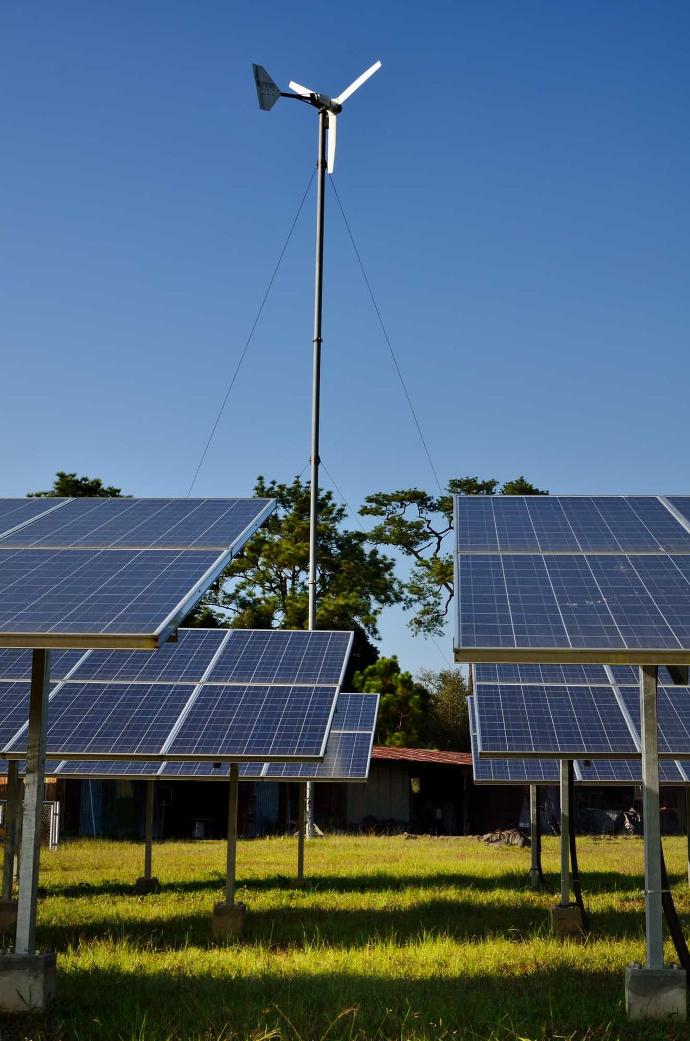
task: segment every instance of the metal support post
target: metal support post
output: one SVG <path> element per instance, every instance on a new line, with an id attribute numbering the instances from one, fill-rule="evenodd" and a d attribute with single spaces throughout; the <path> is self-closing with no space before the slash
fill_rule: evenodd
<path id="1" fill-rule="evenodd" d="M 154 804 L 154 787 L 155 783 L 152 779 L 146 782 L 145 837 L 144 879 L 149 880 L 152 878 L 152 854 L 153 832 Z"/>
<path id="2" fill-rule="evenodd" d="M 686 825 L 687 847 L 687 866 L 688 882 L 690 885 L 690 785 L 686 789 Z"/>
<path id="3" fill-rule="evenodd" d="M 232 763 L 230 771 L 230 779 L 228 815 L 226 882 L 226 905 L 233 906 L 235 901 L 236 877 L 236 863 L 238 819 L 239 771 L 238 763 Z"/>
<path id="4" fill-rule="evenodd" d="M 304 879 L 304 855 L 305 833 L 306 793 L 306 784 L 300 783 L 298 787 L 298 833 L 297 837 L 298 841 L 297 852 L 297 881 L 301 883 Z"/>
<path id="5" fill-rule="evenodd" d="M 530 880 L 532 889 L 540 889 L 541 885 L 539 855 L 539 837 L 538 830 L 539 826 L 538 801 L 538 785 L 531 784 L 529 790 L 530 837 L 531 855 L 531 859 Z"/>
<path id="6" fill-rule="evenodd" d="M 560 760 L 560 838 L 561 894 L 560 907 L 568 907 L 570 903 L 570 830 L 571 824 L 570 820 L 571 810 L 569 796 L 569 781 L 568 760 Z"/>
<path id="7" fill-rule="evenodd" d="M 28 740 L 24 786 L 24 797 L 19 888 L 15 952 L 21 955 L 35 955 L 35 934 L 42 812 L 44 792 L 47 718 L 47 707 L 49 694 L 49 650 L 33 650 L 29 716 Z"/>
<path id="8" fill-rule="evenodd" d="M 647 969 L 663 969 L 663 953 L 662 874 L 661 865 L 658 740 L 657 705 L 657 688 L 658 670 L 656 666 L 640 666 L 641 731 L 643 823 L 644 831 L 645 904 L 647 957 Z"/>
<path id="9" fill-rule="evenodd" d="M 318 131 L 316 241 L 313 341 L 312 401 L 310 493 L 309 560 L 308 595 L 308 627 L 310 631 L 316 628 L 317 556 L 318 540 L 318 527 L 320 412 L 320 379 L 322 336 L 323 274 L 325 210 L 326 140 L 328 124 L 328 115 L 325 109 L 319 111 Z M 313 794 L 312 785 L 307 783 L 306 833 L 309 838 L 314 838 Z"/>
<path id="10" fill-rule="evenodd" d="M 8 767 L 5 813 L 5 840 L 3 862 L 2 889 L 2 900 L 7 901 L 12 900 L 14 882 L 20 794 L 20 781 L 17 760 L 9 760 Z"/>

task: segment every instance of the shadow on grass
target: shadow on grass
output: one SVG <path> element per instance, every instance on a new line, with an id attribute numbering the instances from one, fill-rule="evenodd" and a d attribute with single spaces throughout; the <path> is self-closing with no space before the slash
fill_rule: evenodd
<path id="1" fill-rule="evenodd" d="M 623 1037 L 630 1041 L 688 1041 L 685 1024 L 627 1023 L 623 1009 L 623 972 L 589 972 L 584 968 L 536 966 L 536 972 L 508 975 L 497 964 L 495 972 L 474 972 L 470 964 L 456 973 L 419 978 L 403 972 L 381 977 L 362 969 L 337 972 L 262 972 L 250 977 L 235 975 L 231 956 L 222 973 L 195 973 L 193 965 L 184 973 L 106 971 L 94 968 L 58 973 L 58 998 L 49 1032 L 30 1034 L 34 1041 L 53 1041 L 76 1038 L 103 1041 L 135 1038 L 141 1041 L 185 1041 L 189 1039 L 254 1038 L 260 1041 L 377 1041 L 447 1041 L 451 1039 L 511 1041 L 518 1038 L 551 1039 L 557 1036 L 602 1041 Z"/>

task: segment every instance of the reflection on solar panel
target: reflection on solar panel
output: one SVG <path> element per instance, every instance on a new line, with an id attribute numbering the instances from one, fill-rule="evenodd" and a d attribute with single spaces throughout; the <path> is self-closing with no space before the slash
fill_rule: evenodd
<path id="1" fill-rule="evenodd" d="M 174 629 L 242 545 L 271 512 L 275 504 L 268 500 L 157 500 L 79 499 L 66 502 L 0 539 L 0 646 L 29 647 L 157 647 Z M 50 500 L 38 500 L 47 510 Z"/>
<path id="2" fill-rule="evenodd" d="M 532 661 L 611 661 L 617 656 L 632 661 L 682 662 L 690 650 L 690 522 L 679 520 L 671 502 L 655 497 L 499 497 L 457 496 L 455 502 L 457 617 L 456 660 L 468 661 L 514 660 L 519 650 Z"/>
<path id="3" fill-rule="evenodd" d="M 566 758 L 636 756 L 640 748 L 632 735 L 612 687 L 511 685 L 482 684 L 475 689 L 479 749 L 482 755 L 512 756 L 553 756 Z"/>
<path id="4" fill-rule="evenodd" d="M 297 676 L 302 683 L 335 685 L 341 683 L 343 667 L 348 655 L 352 636 L 349 632 L 328 631 L 232 630 L 208 678 L 209 682 L 256 683 L 276 684 L 293 682 Z"/>
<path id="5" fill-rule="evenodd" d="M 690 754 L 690 688 L 677 686 L 658 687 L 657 695 L 659 755 L 671 755 L 675 758 Z M 640 696 L 639 687 L 629 687 L 621 686 L 618 691 L 636 732 L 640 732 Z"/>

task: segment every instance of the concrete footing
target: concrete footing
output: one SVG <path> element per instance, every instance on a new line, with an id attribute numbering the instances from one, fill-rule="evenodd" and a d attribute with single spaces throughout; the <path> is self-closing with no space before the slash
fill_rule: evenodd
<path id="1" fill-rule="evenodd" d="M 559 904 L 550 908 L 550 922 L 553 935 L 562 937 L 571 936 L 581 936 L 583 932 L 583 928 L 582 915 L 580 909 L 576 904 L 572 904 L 565 906 Z"/>
<path id="2" fill-rule="evenodd" d="M 625 1003 L 627 1016 L 631 1020 L 673 1018 L 677 1021 L 685 1021 L 687 1017 L 687 994 L 686 971 L 671 965 L 662 969 L 651 969 L 633 964 L 626 967 L 625 980 Z"/>
<path id="3" fill-rule="evenodd" d="M 533 867 L 530 871 L 530 883 L 531 889 L 535 891 L 540 891 L 544 889 L 543 884 L 540 875 L 539 870 Z"/>
<path id="4" fill-rule="evenodd" d="M 2 899 L 0 902 L 0 933 L 7 932 L 15 928 L 17 915 L 17 908 L 18 904 L 16 900 L 10 900 Z"/>
<path id="5" fill-rule="evenodd" d="M 45 952 L 32 955 L 19 955 L 8 951 L 0 952 L 0 1011 L 14 1013 L 46 1012 L 55 997 L 56 987 L 56 952 Z"/>
<path id="6" fill-rule="evenodd" d="M 158 877 L 151 877 L 147 878 L 142 876 L 136 880 L 134 887 L 134 892 L 139 895 L 146 895 L 156 893 L 160 891 L 160 883 Z"/>
<path id="7" fill-rule="evenodd" d="M 229 904 L 225 903 L 219 903 L 214 906 L 212 918 L 212 934 L 214 938 L 219 940 L 232 939 L 241 939 L 244 935 L 247 913 L 247 906 L 242 903 Z"/>

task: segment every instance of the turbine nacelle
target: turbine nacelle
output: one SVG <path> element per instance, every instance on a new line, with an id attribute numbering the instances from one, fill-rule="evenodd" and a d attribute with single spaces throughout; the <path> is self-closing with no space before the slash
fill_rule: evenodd
<path id="1" fill-rule="evenodd" d="M 341 94 L 334 98 L 312 90 L 294 81 L 290 81 L 289 86 L 293 93 L 282 92 L 263 67 L 255 64 L 253 67 L 259 105 L 262 110 L 270 110 L 279 97 L 291 97 L 309 103 L 320 110 L 328 113 L 327 132 L 328 130 L 327 168 L 329 173 L 333 172 L 334 167 L 336 140 L 336 117 L 342 110 L 343 103 L 381 67 L 381 62 L 377 61 L 346 88 Z"/>

